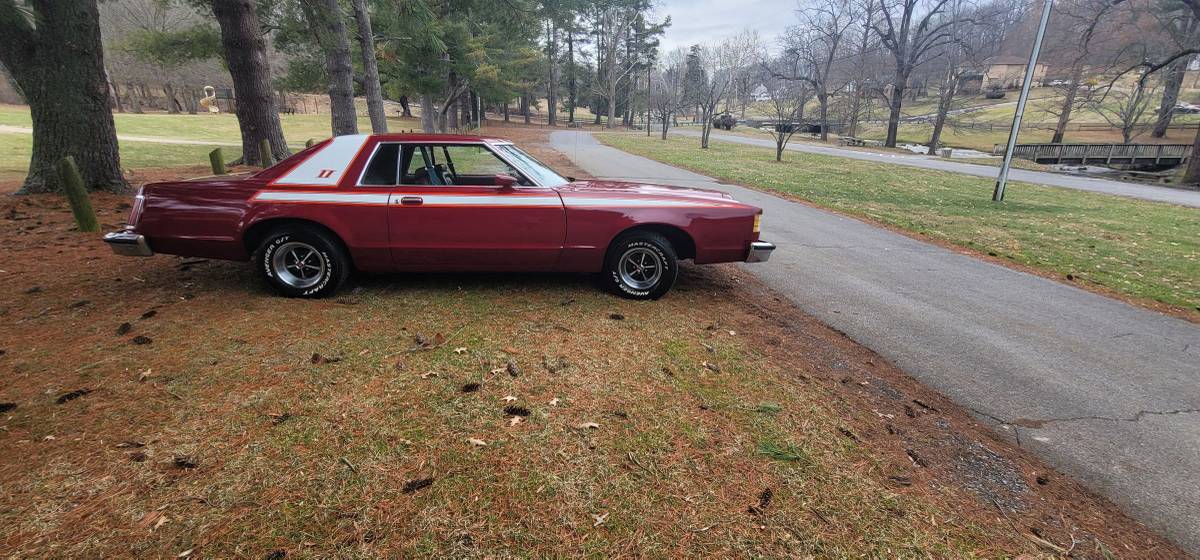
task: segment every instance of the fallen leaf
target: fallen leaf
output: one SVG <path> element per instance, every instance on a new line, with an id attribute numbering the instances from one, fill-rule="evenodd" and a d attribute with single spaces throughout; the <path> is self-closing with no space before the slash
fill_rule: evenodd
<path id="1" fill-rule="evenodd" d="M 488 445 L 485 441 L 477 438 L 468 438 L 467 441 L 470 444 L 474 446 L 478 446 L 480 447 Z"/>
<path id="2" fill-rule="evenodd" d="M 560 399 L 556 397 L 551 399 L 548 404 L 551 406 L 558 406 Z"/>
<path id="3" fill-rule="evenodd" d="M 524 421 L 523 420 L 520 416 L 514 416 L 512 417 L 511 417 L 508 423 L 510 428 L 511 427 L 515 426 L 518 424 Z"/>
<path id="4" fill-rule="evenodd" d="M 604 524 L 609 514 L 610 513 L 606 512 L 598 515 L 596 514 L 592 514 L 593 519 L 595 520 L 593 526 L 597 527 Z"/>
<path id="5" fill-rule="evenodd" d="M 148 368 L 140 373 L 138 378 L 139 382 L 143 382 L 149 377 L 153 376 L 152 368 Z"/>
<path id="6" fill-rule="evenodd" d="M 151 529 L 151 533 L 152 532 L 158 529 L 163 525 L 169 521 L 170 521 L 170 518 L 164 514 L 160 516 Z"/>
<path id="7" fill-rule="evenodd" d="M 701 365 L 705 368 L 711 371 L 718 373 L 721 371 L 719 366 L 717 364 L 708 362 L 704 360 Z"/>
<path id="8" fill-rule="evenodd" d="M 456 354 L 462 354 L 468 351 L 467 347 L 458 347 L 452 351 Z"/>
<path id="9" fill-rule="evenodd" d="M 489 372 L 493 375 L 503 374 L 506 370 L 506 368 L 502 367 L 498 368 L 494 368 Z"/>
<path id="10" fill-rule="evenodd" d="M 177 555 L 177 558 L 183 558 L 188 557 L 192 555 L 194 551 L 194 549 L 187 549 Z"/>
<path id="11" fill-rule="evenodd" d="M 513 402 L 518 400 L 518 398 L 514 396 L 510 395 L 505 396 L 501 399 L 507 402 Z"/>
<path id="12" fill-rule="evenodd" d="M 437 377 L 440 375 L 435 371 L 430 370 L 420 376 L 423 379 L 427 379 L 431 377 Z"/>
<path id="13" fill-rule="evenodd" d="M 48 435 L 43 438 L 46 441 L 53 441 L 56 439 L 55 436 L 51 435 Z"/>
<path id="14" fill-rule="evenodd" d="M 596 429 L 600 428 L 600 424 L 593 422 L 586 422 L 577 425 L 576 427 L 579 429 Z"/>
<path id="15" fill-rule="evenodd" d="M 145 446 L 145 444 L 141 442 L 129 440 L 121 442 L 115 445 L 116 448 L 140 448 Z"/>

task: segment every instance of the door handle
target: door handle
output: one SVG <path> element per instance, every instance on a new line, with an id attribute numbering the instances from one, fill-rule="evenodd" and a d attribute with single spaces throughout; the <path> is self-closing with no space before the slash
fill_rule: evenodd
<path id="1" fill-rule="evenodd" d="M 399 203 L 402 205 L 414 206 L 423 204 L 423 198 L 418 196 L 404 196 L 399 199 Z"/>

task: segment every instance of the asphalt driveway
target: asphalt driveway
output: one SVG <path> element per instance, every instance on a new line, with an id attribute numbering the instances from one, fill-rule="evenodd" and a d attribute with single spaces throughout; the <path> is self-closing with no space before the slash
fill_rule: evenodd
<path id="1" fill-rule="evenodd" d="M 744 267 L 804 309 L 973 411 L 985 422 L 1118 504 L 1135 517 L 1200 557 L 1200 326 L 1050 280 L 979 260 L 848 218 L 746 188 L 716 183 L 713 179 L 603 146 L 586 132 L 562 131 L 551 134 L 552 145 L 597 177 L 660 182 L 722 190 L 765 209 L 764 238 L 780 245 L 769 262 Z"/>

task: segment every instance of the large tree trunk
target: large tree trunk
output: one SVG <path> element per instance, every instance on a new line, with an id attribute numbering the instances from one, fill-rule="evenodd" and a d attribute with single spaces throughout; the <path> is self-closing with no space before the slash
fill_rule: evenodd
<path id="1" fill-rule="evenodd" d="M 547 23 L 548 29 L 548 72 L 547 95 L 548 112 L 547 121 L 548 125 L 552 127 L 557 125 L 557 61 L 556 63 L 558 45 L 557 41 L 558 31 L 556 22 Z"/>
<path id="2" fill-rule="evenodd" d="M 823 143 L 828 141 L 828 115 L 829 95 L 826 93 L 822 93 L 817 96 L 819 104 L 820 126 L 821 126 L 820 135 L 820 139 Z"/>
<path id="3" fill-rule="evenodd" d="M 957 77 L 953 76 L 947 79 L 950 80 L 939 99 L 939 102 L 932 133 L 931 138 L 928 144 L 928 155 L 935 155 L 937 150 L 940 146 L 940 140 L 951 104 L 957 91 Z"/>
<path id="4" fill-rule="evenodd" d="M 180 106 L 177 100 L 175 88 L 173 84 L 165 81 L 162 87 L 166 99 L 167 109 L 169 114 L 180 114 Z"/>
<path id="5" fill-rule="evenodd" d="M 574 58 L 574 38 L 573 31 L 568 31 L 567 35 L 568 53 L 568 101 L 569 105 L 568 122 L 575 123 L 575 113 L 577 102 L 576 82 Z"/>
<path id="6" fill-rule="evenodd" d="M 615 53 L 609 57 L 606 71 L 607 77 L 607 90 L 608 98 L 607 117 L 606 128 L 611 129 L 614 127 L 614 120 L 616 108 L 617 92 L 617 79 Z"/>
<path id="7" fill-rule="evenodd" d="M 1198 129 L 1193 144 L 1192 154 L 1189 159 L 1182 182 L 1192 184 L 1200 184 L 1200 129 Z"/>
<path id="8" fill-rule="evenodd" d="M 1184 57 L 1169 66 L 1162 80 L 1164 88 L 1156 122 L 1152 132 L 1152 138 L 1161 138 L 1165 136 L 1174 114 L 1174 108 L 1177 103 L 1180 90 L 1186 69 L 1188 58 Z"/>
<path id="9" fill-rule="evenodd" d="M 253 0 L 212 0 L 213 13 L 221 29 L 223 52 L 233 82 L 236 99 L 236 111 L 242 140 L 243 162 L 248 165 L 260 164 L 259 143 L 263 138 L 269 141 L 274 161 L 278 161 L 288 156 L 289 151 L 284 138 L 272 89 L 270 67 L 267 60 L 266 51 Z"/>
<path id="10" fill-rule="evenodd" d="M 387 133 L 386 113 L 383 101 L 371 21 L 365 0 L 352 0 L 355 19 L 357 23 L 360 46 L 362 53 L 364 73 L 364 88 L 371 125 L 373 133 Z"/>
<path id="11" fill-rule="evenodd" d="M 1052 135 L 1051 144 L 1057 144 L 1062 143 L 1066 130 L 1071 118 L 1078 90 L 1079 83 L 1082 78 L 1082 65 L 1077 65 L 1073 70 L 1071 77 L 1068 84 L 1060 110 L 1054 134 Z"/>
<path id="12" fill-rule="evenodd" d="M 332 132 L 334 136 L 353 134 L 358 134 L 356 110 L 354 104 L 353 71 L 350 45 L 338 0 L 302 0 L 302 4 L 309 27 L 320 45 L 326 60 L 326 68 L 329 81 L 328 89 L 330 100 Z"/>
<path id="13" fill-rule="evenodd" d="M 33 129 L 33 146 L 28 175 L 19 193 L 51 192 L 63 190 L 54 166 L 65 156 L 73 156 L 88 190 L 124 190 L 127 185 L 120 168 L 119 151 L 111 109 L 112 99 L 104 67 L 96 0 L 30 0 L 27 4 L 37 25 L 31 25 L 12 2 L 0 2 L 0 61 L 10 72 L 29 104 Z"/>
<path id="14" fill-rule="evenodd" d="M 898 131 L 901 115 L 902 101 L 905 90 L 905 85 L 907 81 L 907 75 L 898 69 L 893 85 L 891 94 L 889 98 L 889 118 L 887 132 L 884 146 L 895 148 L 897 141 Z"/>
<path id="15" fill-rule="evenodd" d="M 116 83 L 112 81 L 110 73 L 106 71 L 105 76 L 113 106 L 118 113 L 124 113 L 125 109 L 118 92 Z"/>
<path id="16" fill-rule="evenodd" d="M 435 110 L 433 104 L 432 96 L 428 94 L 423 94 L 420 96 L 421 116 L 421 120 L 423 132 L 430 134 L 436 132 Z"/>

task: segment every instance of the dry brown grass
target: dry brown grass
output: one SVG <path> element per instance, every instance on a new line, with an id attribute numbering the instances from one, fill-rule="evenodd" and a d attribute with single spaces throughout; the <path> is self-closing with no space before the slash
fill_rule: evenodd
<path id="1" fill-rule="evenodd" d="M 191 549 L 197 557 L 262 557 L 281 550 L 289 557 L 734 557 L 935 557 L 1053 555 L 1055 546 L 1100 558 L 1100 544 L 1123 558 L 1178 556 L 1180 552 L 1080 488 L 978 426 L 963 412 L 854 343 L 789 307 L 733 266 L 685 268 L 676 291 L 659 302 L 630 302 L 598 292 L 587 277 L 552 275 L 423 275 L 362 277 L 339 298 L 316 302 L 268 296 L 244 265 L 163 257 L 136 261 L 111 256 L 94 236 L 72 232 L 65 204 L 51 197 L 6 199 L 0 229 L 11 252 L 0 278 L 2 401 L 18 405 L 0 418 L 0 555 L 16 557 L 170 557 Z M 544 131 L 505 130 L 552 165 L 564 162 L 543 147 Z M 125 217 L 120 197 L 97 196 L 103 222 L 114 226 Z M 57 397 L 80 388 L 92 392 L 59 405 Z"/>

